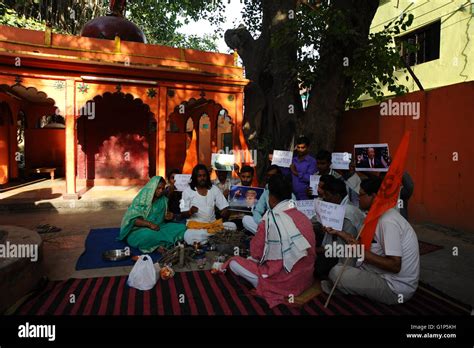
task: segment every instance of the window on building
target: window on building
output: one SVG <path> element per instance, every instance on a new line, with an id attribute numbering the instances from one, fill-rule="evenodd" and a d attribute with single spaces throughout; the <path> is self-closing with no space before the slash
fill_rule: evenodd
<path id="1" fill-rule="evenodd" d="M 440 20 L 414 31 L 399 37 L 397 40 L 402 57 L 409 66 L 425 63 L 439 58 L 440 52 L 440 27 L 441 23 Z"/>

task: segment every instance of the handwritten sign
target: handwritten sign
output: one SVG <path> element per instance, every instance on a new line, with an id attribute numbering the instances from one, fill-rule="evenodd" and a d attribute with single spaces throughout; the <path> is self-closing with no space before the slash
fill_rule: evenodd
<path id="1" fill-rule="evenodd" d="M 177 191 L 184 191 L 187 187 L 188 189 L 189 185 L 191 178 L 191 174 L 175 174 L 175 186 Z"/>
<path id="2" fill-rule="evenodd" d="M 348 170 L 352 158 L 352 154 L 351 153 L 343 152 L 345 153 L 340 153 L 334 152 L 336 153 L 332 153 L 332 166 L 331 164 L 332 169 L 337 169 Z"/>
<path id="3" fill-rule="evenodd" d="M 310 219 L 316 214 L 314 200 L 300 200 L 295 202 L 297 210 L 298 210 L 304 214 Z"/>
<path id="4" fill-rule="evenodd" d="M 323 200 L 315 200 L 315 208 L 316 214 L 318 221 L 320 221 L 323 226 L 332 228 L 340 231 L 342 230 L 345 212 L 345 205 L 340 205 L 322 201 Z"/>
<path id="5" fill-rule="evenodd" d="M 316 174 L 310 176 L 310 187 L 312 190 L 312 194 L 315 196 L 319 195 L 318 194 L 318 187 L 320 179 L 321 176 Z"/>
<path id="6" fill-rule="evenodd" d="M 275 150 L 273 151 L 272 164 L 273 165 L 277 165 L 277 166 L 289 168 L 292 163 L 293 157 L 293 152 L 289 151 L 285 151 Z"/>

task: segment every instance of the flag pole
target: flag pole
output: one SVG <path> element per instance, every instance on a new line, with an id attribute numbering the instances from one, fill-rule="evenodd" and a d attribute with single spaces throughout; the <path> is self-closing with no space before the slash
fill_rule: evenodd
<path id="1" fill-rule="evenodd" d="M 331 298 L 336 288 L 337 284 L 338 284 L 347 265 L 350 258 L 346 258 L 342 268 L 336 279 L 336 280 L 334 283 L 330 293 L 324 305 L 325 308 L 327 308 L 329 304 Z M 364 224 L 361 229 L 360 229 L 356 238 L 356 240 L 359 240 L 360 235 L 363 230 L 365 226 L 365 224 Z"/>

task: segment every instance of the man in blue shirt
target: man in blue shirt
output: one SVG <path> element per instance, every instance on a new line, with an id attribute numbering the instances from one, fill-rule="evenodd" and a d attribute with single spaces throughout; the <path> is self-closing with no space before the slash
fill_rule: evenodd
<path id="1" fill-rule="evenodd" d="M 310 176 L 316 172 L 316 159 L 308 154 L 309 150 L 310 142 L 308 138 L 304 136 L 300 136 L 296 142 L 296 155 L 293 159 L 293 163 L 291 164 L 290 168 L 292 175 L 293 191 L 295 195 L 297 200 L 305 200 L 309 199 L 307 193 L 307 189 L 309 186 L 310 180 Z"/>

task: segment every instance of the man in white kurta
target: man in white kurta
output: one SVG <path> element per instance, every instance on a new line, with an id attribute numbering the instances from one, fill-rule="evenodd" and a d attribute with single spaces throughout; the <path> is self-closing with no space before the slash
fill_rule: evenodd
<path id="1" fill-rule="evenodd" d="M 193 170 L 190 187 L 183 191 L 180 207 L 183 216 L 187 217 L 187 224 L 191 221 L 202 223 L 212 223 L 216 221 L 215 208 L 220 209 L 222 217 L 227 217 L 229 214 L 228 208 L 229 204 L 219 189 L 210 182 L 208 169 L 203 165 L 197 165 Z M 185 242 L 192 245 L 195 242 L 205 243 L 210 235 L 207 229 L 188 229 L 185 233 L 184 238 Z M 229 222 L 224 222 L 224 228 L 236 230 L 236 224 Z"/>

